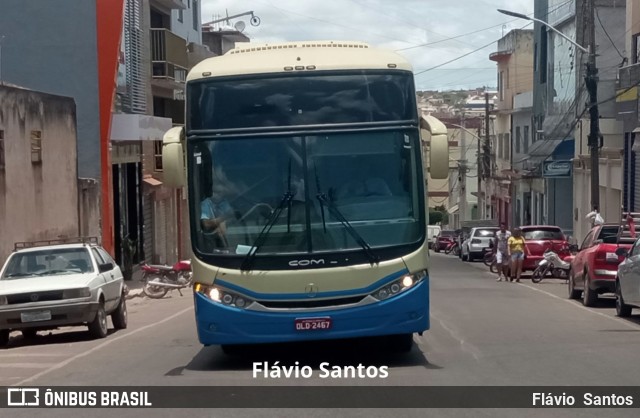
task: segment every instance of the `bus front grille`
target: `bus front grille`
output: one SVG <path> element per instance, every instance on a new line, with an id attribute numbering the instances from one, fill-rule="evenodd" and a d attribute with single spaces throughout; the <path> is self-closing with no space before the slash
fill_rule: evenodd
<path id="1" fill-rule="evenodd" d="M 362 301 L 367 296 L 355 296 L 355 297 L 332 299 L 315 300 L 293 301 L 259 301 L 260 304 L 268 308 L 283 309 L 291 309 L 329 307 L 347 305 L 356 304 Z"/>

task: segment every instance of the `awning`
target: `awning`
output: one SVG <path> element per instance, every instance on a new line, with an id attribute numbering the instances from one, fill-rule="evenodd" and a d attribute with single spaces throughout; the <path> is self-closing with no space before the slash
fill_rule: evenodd
<path id="1" fill-rule="evenodd" d="M 163 184 L 162 182 L 155 178 L 151 176 L 145 176 L 142 181 L 151 186 L 159 186 Z"/>
<path id="2" fill-rule="evenodd" d="M 173 127 L 172 119 L 168 118 L 137 114 L 117 114 L 113 113 L 111 121 L 111 141 L 143 141 L 147 140 L 162 141 L 164 134 Z"/>
<path id="3" fill-rule="evenodd" d="M 451 214 L 458 212 L 459 208 L 459 205 L 454 205 L 454 206 L 448 209 L 447 211 L 450 215 Z"/>
<path id="4" fill-rule="evenodd" d="M 529 150 L 528 155 L 520 160 L 514 161 L 514 164 L 521 163 L 525 161 L 541 162 L 548 159 L 559 160 L 566 160 L 574 158 L 575 150 L 575 140 L 572 138 L 567 138 L 563 140 L 558 139 L 554 140 L 541 140 L 534 143 Z"/>

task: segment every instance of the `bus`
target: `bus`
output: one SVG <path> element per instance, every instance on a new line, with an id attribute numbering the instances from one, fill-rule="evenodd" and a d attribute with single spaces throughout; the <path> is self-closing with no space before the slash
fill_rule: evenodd
<path id="1" fill-rule="evenodd" d="M 188 199 L 196 326 L 199 340 L 204 346 L 221 345 L 226 353 L 242 345 L 380 336 L 401 351 L 411 350 L 413 335 L 429 329 L 428 212 L 424 161 L 428 145 L 431 178 L 448 178 L 449 158 L 446 126 L 432 116 L 419 116 L 411 64 L 398 54 L 359 42 L 320 41 L 273 44 L 242 44 L 221 56 L 209 58 L 196 65 L 187 76 L 185 126 L 171 128 L 163 138 L 163 167 L 165 184 L 186 189 Z M 430 132 L 429 141 L 421 140 L 421 130 Z"/>

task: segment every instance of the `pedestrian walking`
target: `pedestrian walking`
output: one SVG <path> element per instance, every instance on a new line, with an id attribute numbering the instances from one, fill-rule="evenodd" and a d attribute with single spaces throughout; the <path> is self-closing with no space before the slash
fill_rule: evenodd
<path id="1" fill-rule="evenodd" d="M 596 225 L 600 225 L 604 224 L 604 220 L 600 214 L 597 205 L 593 205 L 593 211 L 587 214 L 586 217 L 590 222 L 592 228 L 596 226 Z"/>
<path id="2" fill-rule="evenodd" d="M 503 280 L 508 281 L 509 271 L 508 241 L 512 234 L 506 229 L 506 225 L 504 222 L 500 224 L 500 230 L 496 234 L 494 245 L 496 251 L 495 256 L 498 273 L 498 277 L 497 281 L 500 282 Z"/>
<path id="3" fill-rule="evenodd" d="M 508 246 L 509 256 L 511 260 L 511 274 L 510 281 L 513 281 L 515 274 L 515 281 L 519 283 L 526 251 L 526 242 L 522 234 L 522 230 L 519 228 L 514 228 L 512 236 L 508 240 Z"/>

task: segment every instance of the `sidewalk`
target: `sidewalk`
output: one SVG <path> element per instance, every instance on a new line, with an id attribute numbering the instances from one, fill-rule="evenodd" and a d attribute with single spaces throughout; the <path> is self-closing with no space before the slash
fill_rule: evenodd
<path id="1" fill-rule="evenodd" d="M 142 275 L 142 271 L 139 265 L 134 265 L 133 272 L 131 280 L 125 280 L 126 292 L 126 300 L 132 299 L 137 297 L 146 298 L 142 290 L 143 286 L 143 282 L 141 281 Z"/>

